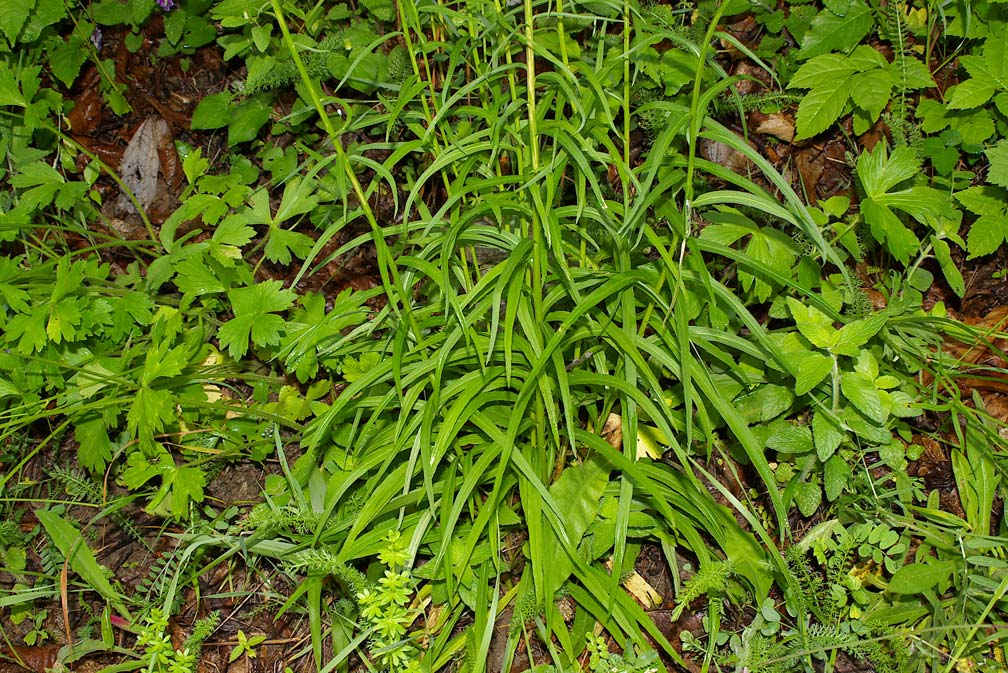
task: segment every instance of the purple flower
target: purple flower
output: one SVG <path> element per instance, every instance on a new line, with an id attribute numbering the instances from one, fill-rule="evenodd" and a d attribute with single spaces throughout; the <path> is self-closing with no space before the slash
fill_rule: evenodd
<path id="1" fill-rule="evenodd" d="M 101 51 L 103 43 L 103 36 L 102 31 L 97 26 L 93 31 L 90 38 L 92 43 L 97 51 Z"/>
<path id="2" fill-rule="evenodd" d="M 165 11 L 169 11 L 174 8 L 175 4 L 174 0 L 156 0 L 157 4 Z"/>

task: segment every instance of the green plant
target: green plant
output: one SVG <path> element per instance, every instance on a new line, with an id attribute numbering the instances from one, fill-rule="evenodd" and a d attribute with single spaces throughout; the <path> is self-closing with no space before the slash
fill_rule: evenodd
<path id="1" fill-rule="evenodd" d="M 244 631 L 239 629 L 237 636 L 237 643 L 232 650 L 228 658 L 229 663 L 232 663 L 242 656 L 249 658 L 256 658 L 255 648 L 260 644 L 266 640 L 266 636 L 262 635 L 254 636 L 250 638 L 245 635 Z"/>

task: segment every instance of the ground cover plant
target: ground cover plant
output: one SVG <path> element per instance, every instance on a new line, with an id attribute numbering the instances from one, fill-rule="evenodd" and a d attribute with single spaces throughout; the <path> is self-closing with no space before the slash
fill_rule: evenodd
<path id="1" fill-rule="evenodd" d="M 309 671 L 1003 671 L 1008 580 L 1005 514 L 1008 124 L 1004 10 L 1000 2 L 664 2 L 180 0 L 11 0 L 0 5 L 0 448 L 4 521 L 0 526 L 0 652 L 11 669 Z"/>

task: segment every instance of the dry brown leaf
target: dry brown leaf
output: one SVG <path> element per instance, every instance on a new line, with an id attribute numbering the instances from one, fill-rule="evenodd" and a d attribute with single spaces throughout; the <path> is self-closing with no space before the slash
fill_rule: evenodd
<path id="1" fill-rule="evenodd" d="M 157 117 L 150 117 L 142 123 L 133 136 L 124 152 L 119 167 L 120 176 L 124 184 L 132 192 L 140 206 L 146 211 L 154 202 L 157 196 L 158 177 L 161 163 L 159 155 L 160 149 L 163 144 L 172 142 L 172 135 L 167 122 Z"/>
<path id="2" fill-rule="evenodd" d="M 759 133 L 773 136 L 785 142 L 789 143 L 793 140 L 795 132 L 794 125 L 789 116 L 781 113 L 771 113 L 759 125 L 756 130 Z"/>

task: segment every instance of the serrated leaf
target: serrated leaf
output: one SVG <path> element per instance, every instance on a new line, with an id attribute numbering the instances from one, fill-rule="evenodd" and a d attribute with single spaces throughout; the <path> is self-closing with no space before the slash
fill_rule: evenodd
<path id="1" fill-rule="evenodd" d="M 60 42 L 57 47 L 49 51 L 49 60 L 50 72 L 60 80 L 65 86 L 70 87 L 76 79 L 82 66 L 88 57 L 88 52 L 81 40 L 75 35 L 65 42 Z"/>
<path id="2" fill-rule="evenodd" d="M 912 178 L 920 172 L 920 161 L 910 147 L 897 147 L 890 155 L 884 141 L 876 144 L 872 151 L 862 152 L 857 161 L 857 176 L 868 196 L 875 197 L 883 195 L 899 184 Z"/>
<path id="3" fill-rule="evenodd" d="M 271 227 L 268 234 L 264 251 L 266 258 L 272 262 L 284 265 L 289 265 L 293 256 L 302 259 L 310 252 L 315 242 L 312 238 L 305 234 L 291 230 L 286 230 L 279 227 Z"/>
<path id="4" fill-rule="evenodd" d="M 272 220 L 273 224 L 280 224 L 293 217 L 311 212 L 318 206 L 319 201 L 317 184 L 314 180 L 304 179 L 295 175 L 285 186 L 280 206 Z"/>
<path id="5" fill-rule="evenodd" d="M 837 421 L 828 414 L 822 411 L 817 411 L 813 414 L 812 423 L 813 439 L 818 459 L 823 462 L 830 458 L 840 445 L 844 437 L 844 432 Z"/>
<path id="6" fill-rule="evenodd" d="M 813 449 L 812 434 L 809 426 L 798 425 L 791 423 L 775 424 L 774 430 L 766 443 L 767 448 L 783 453 L 792 454 L 803 454 L 809 452 Z"/>
<path id="7" fill-rule="evenodd" d="M 179 375 L 188 363 L 185 346 L 181 345 L 169 350 L 167 343 L 163 342 L 154 345 L 154 347 L 147 351 L 141 382 L 142 386 L 148 386 L 158 378 L 170 378 Z"/>
<path id="8" fill-rule="evenodd" d="M 14 44 L 28 16 L 35 7 L 36 0 L 3 0 L 0 4 L 0 28 L 12 46 Z"/>
<path id="9" fill-rule="evenodd" d="M 993 147 L 985 151 L 985 153 L 990 163 L 987 174 L 987 182 L 996 185 L 1003 187 L 1008 187 L 1008 140 L 1002 139 Z"/>
<path id="10" fill-rule="evenodd" d="M 908 89 L 919 89 L 930 88 L 936 86 L 932 75 L 925 64 L 916 58 L 909 56 L 904 56 L 902 62 L 902 69 L 898 68 L 899 60 L 895 61 L 892 66 L 894 80 L 900 83 Z"/>
<path id="11" fill-rule="evenodd" d="M 973 222 L 967 236 L 968 259 L 973 259 L 991 254 L 998 250 L 1008 235 L 1008 218 L 1003 212 L 999 215 L 983 215 Z"/>
<path id="12" fill-rule="evenodd" d="M 839 455 L 834 455 L 825 462 L 823 469 L 823 484 L 827 500 L 831 502 L 836 500 L 842 492 L 848 481 L 851 475 L 851 471 L 846 462 Z"/>
<path id="13" fill-rule="evenodd" d="M 243 214 L 233 214 L 223 219 L 213 232 L 213 240 L 224 245 L 234 246 L 239 248 L 249 243 L 256 235 L 255 229 L 248 224 L 247 219 Z"/>
<path id="14" fill-rule="evenodd" d="M 800 513 L 806 517 L 811 517 L 818 509 L 822 500 L 822 490 L 818 484 L 806 482 L 803 482 L 796 485 L 794 493 L 794 501 Z"/>
<path id="15" fill-rule="evenodd" d="M 996 187 L 988 186 L 973 186 L 955 194 L 956 199 L 971 212 L 978 215 L 1004 215 L 1008 210 L 1008 193 Z"/>
<path id="16" fill-rule="evenodd" d="M 141 386 L 134 396 L 133 401 L 127 414 L 127 428 L 135 436 L 145 442 L 153 438 L 154 434 L 159 433 L 175 420 L 175 411 L 171 391 L 151 388 L 146 386 Z"/>
<path id="17" fill-rule="evenodd" d="M 805 305 L 793 297 L 787 297 L 786 302 L 798 328 L 799 332 L 815 346 L 824 349 L 828 348 L 832 342 L 834 331 L 831 319 L 823 313 L 814 307 Z"/>
<path id="18" fill-rule="evenodd" d="M 906 594 L 918 594 L 929 590 L 940 583 L 949 581 L 956 566 L 955 561 L 947 560 L 945 561 L 933 561 L 929 563 L 914 563 L 908 564 L 896 571 L 889 583 L 888 590 L 893 593 Z"/>
<path id="19" fill-rule="evenodd" d="M 856 357 L 861 349 L 886 323 L 889 317 L 886 312 L 879 312 L 867 318 L 853 321 L 844 325 L 841 329 L 836 332 L 831 349 L 835 353 L 852 357 Z"/>
<path id="20" fill-rule="evenodd" d="M 0 62 L 0 105 L 5 106 L 13 106 L 26 107 L 28 103 L 25 99 L 20 89 L 17 79 L 6 62 Z"/>
<path id="21" fill-rule="evenodd" d="M 200 255 L 196 254 L 188 257 L 176 266 L 176 275 L 173 281 L 189 302 L 192 298 L 210 294 L 225 293 L 230 287 L 220 280 L 205 259 Z"/>
<path id="22" fill-rule="evenodd" d="M 971 109 L 985 104 L 994 94 L 997 86 L 993 80 L 987 77 L 974 77 L 949 88 L 947 105 L 950 110 Z"/>
<path id="23" fill-rule="evenodd" d="M 788 84 L 788 88 L 799 88 L 814 89 L 820 87 L 825 79 L 830 79 L 844 81 L 851 75 L 858 71 L 857 67 L 850 62 L 849 58 L 841 54 L 832 53 L 816 57 L 802 65 L 795 73 Z"/>
<path id="24" fill-rule="evenodd" d="M 75 423 L 74 427 L 75 435 L 78 445 L 77 455 L 80 465 L 92 473 L 99 473 L 104 471 L 106 466 L 112 457 L 112 445 L 104 423 L 100 416 L 93 416 L 88 419 Z"/>
<path id="25" fill-rule="evenodd" d="M 910 256 L 916 252 L 920 246 L 919 240 L 913 232 L 903 224 L 895 214 L 886 206 L 871 198 L 867 198 L 860 203 L 862 214 L 876 240 L 885 244 L 891 254 L 898 260 L 905 265 L 909 263 Z"/>
<path id="26" fill-rule="evenodd" d="M 343 361 L 341 365 L 341 371 L 346 381 L 351 383 L 357 380 L 380 363 L 382 359 L 382 355 L 374 351 L 367 351 L 355 357 L 348 356 Z"/>
<path id="27" fill-rule="evenodd" d="M 827 9 L 819 13 L 813 20 L 801 40 L 800 58 L 812 58 L 819 55 L 837 51 L 846 52 L 855 47 L 871 29 L 874 24 L 870 7 L 861 0 L 852 0 L 849 9 L 842 17 Z"/>
<path id="28" fill-rule="evenodd" d="M 248 350 L 249 340 L 259 346 L 275 345 L 279 343 L 284 327 L 284 320 L 274 313 L 288 309 L 294 302 L 296 295 L 292 290 L 284 289 L 280 280 L 269 280 L 252 286 L 228 291 L 235 317 L 220 327 L 218 334 L 219 343 L 236 359 L 243 357 Z"/>
<path id="29" fill-rule="evenodd" d="M 230 92 L 224 91 L 219 93 L 210 95 L 202 98 L 191 116 L 191 126 L 192 130 L 203 129 L 217 129 L 228 125 L 230 118 L 230 110 L 232 98 Z"/>
<path id="30" fill-rule="evenodd" d="M 883 110 L 889 102 L 893 83 L 890 75 L 886 70 L 874 69 L 852 75 L 850 81 L 851 98 L 854 104 L 868 112 L 872 121 L 876 121 Z"/>
<path id="31" fill-rule="evenodd" d="M 878 422 L 886 421 L 887 414 L 881 402 L 877 389 L 873 380 L 857 372 L 844 372 L 840 378 L 841 390 L 844 396 L 852 405 L 871 419 Z"/>
<path id="32" fill-rule="evenodd" d="M 802 358 L 800 365 L 796 367 L 795 382 L 795 394 L 801 396 L 812 390 L 825 378 L 831 373 L 833 365 L 833 358 L 820 353 L 810 353 Z"/>

